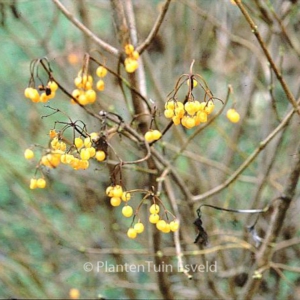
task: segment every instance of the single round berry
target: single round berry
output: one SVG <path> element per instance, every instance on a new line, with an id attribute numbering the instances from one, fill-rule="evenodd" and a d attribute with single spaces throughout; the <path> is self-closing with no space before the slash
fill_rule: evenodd
<path id="1" fill-rule="evenodd" d="M 121 203 L 121 199 L 118 197 L 112 197 L 110 200 L 111 205 L 115 207 L 119 206 Z"/>
<path id="2" fill-rule="evenodd" d="M 100 66 L 96 69 L 96 73 L 98 77 L 105 77 L 107 74 L 107 69 L 105 68 L 106 67 Z"/>
<path id="3" fill-rule="evenodd" d="M 226 115 L 229 120 L 233 123 L 235 123 L 239 122 L 240 118 L 240 116 L 238 112 L 234 109 L 230 109 L 228 110 Z"/>
<path id="4" fill-rule="evenodd" d="M 158 214 L 160 210 L 160 209 L 159 205 L 155 204 L 152 204 L 149 209 L 150 213 L 153 214 Z"/>
<path id="5" fill-rule="evenodd" d="M 105 84 L 103 80 L 101 79 L 97 82 L 96 86 L 97 90 L 102 91 L 105 89 Z"/>
<path id="6" fill-rule="evenodd" d="M 133 228 L 129 228 L 127 232 L 127 236 L 132 239 L 136 238 L 137 234 L 136 230 Z"/>
<path id="7" fill-rule="evenodd" d="M 108 186 L 110 187 L 107 187 L 106 191 L 106 195 L 110 197 L 111 197 L 115 196 L 113 194 L 114 187 L 112 186 Z"/>
<path id="8" fill-rule="evenodd" d="M 122 208 L 122 212 L 123 216 L 128 217 L 128 218 L 132 216 L 133 212 L 133 208 L 131 206 L 127 205 Z"/>
<path id="9" fill-rule="evenodd" d="M 85 93 L 88 102 L 91 104 L 95 102 L 96 100 L 96 92 L 94 90 L 90 89 L 87 91 L 86 90 L 86 95 Z"/>
<path id="10" fill-rule="evenodd" d="M 47 83 L 49 84 L 48 85 L 52 92 L 55 92 L 58 88 L 58 86 L 56 82 L 52 81 L 51 81 Z"/>
<path id="11" fill-rule="evenodd" d="M 80 149 L 83 145 L 84 144 L 83 140 L 79 137 L 77 137 L 76 139 L 75 137 L 74 143 L 77 149 Z"/>
<path id="12" fill-rule="evenodd" d="M 156 224 L 157 229 L 163 231 L 167 224 L 165 220 L 159 220 Z"/>
<path id="13" fill-rule="evenodd" d="M 46 182 L 44 178 L 39 178 L 37 181 L 37 187 L 42 189 L 46 187 Z"/>
<path id="14" fill-rule="evenodd" d="M 113 195 L 114 197 L 118 197 L 121 198 L 122 196 L 123 190 L 121 186 L 120 185 L 116 185 L 115 187 L 114 185 L 113 191 Z"/>
<path id="15" fill-rule="evenodd" d="M 30 189 L 36 189 L 38 187 L 37 184 L 37 179 L 33 178 L 31 178 L 30 183 Z"/>
<path id="16" fill-rule="evenodd" d="M 176 220 L 172 221 L 170 223 L 170 230 L 174 232 L 178 230 L 179 228 L 179 222 Z"/>
<path id="17" fill-rule="evenodd" d="M 104 161 L 106 157 L 105 152 L 101 150 L 100 150 L 96 151 L 96 153 L 95 158 L 99 161 Z"/>
<path id="18" fill-rule="evenodd" d="M 122 199 L 124 201 L 129 201 L 131 198 L 131 194 L 128 192 L 124 191 L 122 194 L 121 200 Z"/>
<path id="19" fill-rule="evenodd" d="M 174 110 L 170 109 L 166 109 L 164 112 L 165 117 L 168 118 L 172 118 L 174 115 Z"/>
<path id="20" fill-rule="evenodd" d="M 24 155 L 25 159 L 29 160 L 33 158 L 34 158 L 34 152 L 30 149 L 26 149 L 24 153 Z"/>
<path id="21" fill-rule="evenodd" d="M 159 215 L 157 214 L 150 214 L 149 218 L 149 222 L 153 224 L 156 224 L 159 220 Z"/>
<path id="22" fill-rule="evenodd" d="M 193 87 L 195 87 L 199 84 L 198 83 L 194 78 L 193 80 Z M 189 86 L 191 81 L 192 80 L 187 80 L 187 85 Z"/>
<path id="23" fill-rule="evenodd" d="M 154 140 L 153 137 L 152 131 L 149 131 L 145 133 L 144 137 L 147 142 L 152 142 Z"/>
<path id="24" fill-rule="evenodd" d="M 84 160 L 88 160 L 90 157 L 90 153 L 88 149 L 90 148 L 83 148 L 82 150 L 81 148 L 80 155 L 81 159 Z"/>
<path id="25" fill-rule="evenodd" d="M 142 233 L 144 230 L 144 225 L 140 222 L 139 222 L 135 224 L 134 227 L 135 231 L 138 233 Z"/>
<path id="26" fill-rule="evenodd" d="M 131 44 L 126 44 L 124 48 L 126 54 L 128 55 L 132 54 L 132 53 L 134 50 L 134 46 Z"/>
<path id="27" fill-rule="evenodd" d="M 152 134 L 152 138 L 155 140 L 156 140 L 160 139 L 162 135 L 160 131 L 158 130 L 153 130 Z"/>
<path id="28" fill-rule="evenodd" d="M 160 230 L 165 233 L 169 233 L 170 231 L 170 224 L 168 223 L 164 224 L 166 225 Z"/>

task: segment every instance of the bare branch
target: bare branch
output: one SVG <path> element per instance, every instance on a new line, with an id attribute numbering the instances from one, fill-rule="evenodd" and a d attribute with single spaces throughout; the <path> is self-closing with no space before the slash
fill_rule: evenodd
<path id="1" fill-rule="evenodd" d="M 64 14 L 66 18 L 70 21 L 85 34 L 90 38 L 98 45 L 106 51 L 117 57 L 119 56 L 119 50 L 115 48 L 98 37 L 90 30 L 79 21 L 59 0 L 52 0 L 59 10 Z"/>
<path id="2" fill-rule="evenodd" d="M 136 49 L 140 54 L 149 46 L 154 38 L 158 32 L 166 14 L 170 3 L 171 3 L 171 0 L 166 0 L 164 4 L 161 9 L 161 12 L 156 21 L 153 27 L 148 36 L 143 43 L 139 45 Z"/>

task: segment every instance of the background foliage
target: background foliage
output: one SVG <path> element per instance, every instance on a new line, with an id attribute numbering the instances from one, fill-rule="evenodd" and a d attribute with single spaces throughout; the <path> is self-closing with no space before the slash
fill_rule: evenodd
<path id="1" fill-rule="evenodd" d="M 82 64 L 83 53 L 100 48 L 65 18 L 52 1 L 39 1 L 27 0 L 11 1 L 1 0 L 0 5 L 1 12 L 0 131 L 1 136 L 0 169 L 1 178 L 0 241 L 0 296 L 22 298 L 67 298 L 71 288 L 79 289 L 82 298 L 106 298 L 155 299 L 172 295 L 176 299 L 232 298 L 243 297 L 247 280 L 251 281 L 256 250 L 255 245 L 245 226 L 253 224 L 253 217 L 236 215 L 203 208 L 203 223 L 211 241 L 207 248 L 193 244 L 197 232 L 193 225 L 197 207 L 202 203 L 237 209 L 263 208 L 284 192 L 291 170 L 299 157 L 296 148 L 299 143 L 299 116 L 295 113 L 288 124 L 263 149 L 259 149 L 260 143 L 281 123 L 292 107 L 240 9 L 228 0 L 201 1 L 173 0 L 158 33 L 142 56 L 146 77 L 147 99 L 151 99 L 159 109 L 158 124 L 161 131 L 168 123 L 163 115 L 164 105 L 179 76 L 188 72 L 191 61 L 195 59 L 194 71 L 204 77 L 215 96 L 225 100 L 229 83 L 234 91 L 223 113 L 209 126 L 192 138 L 197 129 L 188 130 L 173 126 L 155 146 L 167 162 L 177 155 L 171 166 L 194 198 L 188 200 L 172 176 L 165 182 L 162 199 L 168 208 L 174 209 L 169 198 L 175 199 L 178 206 L 176 214 L 181 220 L 180 239 L 184 262 L 188 266 L 217 261 L 218 272 L 195 273 L 192 280 L 178 271 L 162 275 L 157 272 L 84 272 L 83 263 L 105 261 L 109 264 L 144 264 L 160 255 L 154 249 L 160 249 L 164 263 L 178 265 L 172 233 L 157 239 L 152 227 L 147 225 L 146 232 L 134 240 L 128 240 L 126 233 L 131 221 L 123 218 L 119 210 L 111 208 L 104 191 L 110 183 L 110 164 L 94 165 L 86 171 L 75 171 L 63 167 L 51 170 L 47 175 L 48 186 L 46 190 L 30 190 L 28 185 L 36 167 L 23 159 L 23 150 L 32 144 L 47 145 L 49 138 L 47 134 L 56 120 L 66 121 L 61 114 L 40 118 L 52 112 L 42 104 L 35 104 L 24 98 L 23 93 L 29 81 L 29 64 L 32 59 L 48 56 L 56 79 L 71 92 L 74 87 L 73 80 Z M 267 48 L 297 101 L 299 97 L 300 45 L 299 37 L 300 13 L 298 1 L 270 1 L 248 0 L 244 5 L 255 22 Z M 276 245 L 271 268 L 264 273 L 254 299 L 297 299 L 300 287 L 299 243 L 300 239 L 299 221 L 300 203 L 298 188 L 288 210 Z M 115 47 L 121 50 L 114 25 L 110 1 L 61 1 L 74 15 L 98 36 Z M 99 101 L 90 108 L 96 113 L 102 110 L 118 113 L 129 123 L 134 109 L 127 89 L 128 102 L 125 101 L 116 79 L 109 75 Z M 132 1 L 139 41 L 147 37 L 162 6 L 163 1 Z M 74 120 L 79 119 L 86 123 L 90 132 L 99 130 L 99 121 L 88 116 L 80 107 L 70 104 L 68 97 L 60 92 L 50 105 L 66 112 Z M 146 164 L 125 169 L 123 173 L 128 189 L 149 188 L 149 171 Z M 204 193 L 224 183 L 256 149 L 263 150 L 233 183 L 208 198 L 198 201 Z M 116 135 L 110 140 L 120 156 L 130 160 L 143 156 L 142 151 L 129 141 Z M 258 234 L 263 237 L 268 230 L 273 210 L 271 209 L 258 220 Z M 238 125 L 228 122 L 225 111 L 234 104 L 242 117 Z M 119 61 L 101 49 L 111 70 L 116 70 Z M 147 219 L 147 205 L 143 206 L 143 218 Z M 222 108 L 222 102 L 216 101 L 216 112 Z M 137 205 L 140 199 L 136 197 L 132 200 Z M 187 142 L 186 149 L 180 149 Z"/>

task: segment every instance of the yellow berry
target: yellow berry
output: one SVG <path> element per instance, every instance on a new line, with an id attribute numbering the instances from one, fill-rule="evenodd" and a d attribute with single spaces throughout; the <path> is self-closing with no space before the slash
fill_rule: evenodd
<path id="1" fill-rule="evenodd" d="M 55 92 L 58 88 L 58 86 L 56 82 L 52 81 L 48 82 L 48 85 L 51 90 L 51 92 Z"/>
<path id="2" fill-rule="evenodd" d="M 74 83 L 76 87 L 81 88 L 83 87 L 82 77 L 80 76 L 79 76 L 74 79 Z"/>
<path id="3" fill-rule="evenodd" d="M 40 96 L 37 90 L 33 88 L 29 91 L 29 97 L 32 101 L 33 102 L 39 102 L 40 98 Z"/>
<path id="4" fill-rule="evenodd" d="M 206 123 L 207 121 L 207 113 L 204 111 L 200 110 L 197 112 L 196 119 L 196 124 L 197 122 L 202 123 Z"/>
<path id="5" fill-rule="evenodd" d="M 101 79 L 97 82 L 96 87 L 99 91 L 103 91 L 105 88 L 105 84 L 103 80 Z"/>
<path id="6" fill-rule="evenodd" d="M 95 102 L 96 100 L 96 92 L 94 90 L 90 89 L 87 91 L 86 90 L 86 95 L 85 93 L 88 102 L 91 104 Z"/>
<path id="7" fill-rule="evenodd" d="M 122 197 L 123 191 L 122 187 L 120 185 L 116 185 L 115 187 L 114 185 L 113 192 L 113 196 L 116 197 L 120 197 L 118 198 Z"/>
<path id="8" fill-rule="evenodd" d="M 80 158 L 83 160 L 88 160 L 90 158 L 90 154 L 87 148 L 83 148 L 82 150 L 81 148 L 80 154 Z"/>
<path id="9" fill-rule="evenodd" d="M 208 114 L 212 113 L 213 110 L 215 105 L 214 104 L 212 100 L 209 100 L 207 103 L 207 104 L 204 110 L 206 110 L 204 111 Z"/>
<path id="10" fill-rule="evenodd" d="M 135 72 L 135 71 L 138 67 L 138 62 L 135 60 L 130 58 L 126 58 L 124 64 L 125 62 L 125 68 L 126 72 L 131 73 Z"/>
<path id="11" fill-rule="evenodd" d="M 27 87 L 24 91 L 24 95 L 26 98 L 30 98 L 31 93 L 33 88 L 31 87 Z"/>
<path id="12" fill-rule="evenodd" d="M 37 181 L 37 187 L 42 189 L 46 187 L 46 182 L 44 178 L 39 178 Z"/>
<path id="13" fill-rule="evenodd" d="M 152 131 L 147 131 L 144 136 L 145 140 L 148 142 L 152 142 L 154 140 L 153 137 Z"/>
<path id="14" fill-rule="evenodd" d="M 83 92 L 83 91 L 78 89 L 74 89 L 72 93 L 72 96 L 77 99 L 79 98 L 79 97 Z"/>
<path id="15" fill-rule="evenodd" d="M 112 197 L 110 200 L 111 205 L 115 207 L 119 206 L 121 203 L 121 199 L 118 197 Z"/>
<path id="16" fill-rule="evenodd" d="M 57 136 L 57 133 L 55 129 L 51 129 L 49 132 L 49 137 L 52 139 Z"/>
<path id="17" fill-rule="evenodd" d="M 137 234 L 136 230 L 133 228 L 129 228 L 127 232 L 127 236 L 132 239 L 136 238 Z"/>
<path id="18" fill-rule="evenodd" d="M 194 78 L 193 81 L 193 87 L 196 87 L 198 83 Z M 189 87 L 190 83 L 191 80 L 187 80 L 187 84 Z"/>
<path id="19" fill-rule="evenodd" d="M 34 158 L 34 152 L 30 149 L 26 149 L 24 153 L 24 155 L 25 159 L 29 160 L 33 158 Z"/>
<path id="20" fill-rule="evenodd" d="M 152 136 L 153 140 L 157 140 L 161 138 L 162 135 L 160 131 L 158 130 L 153 130 L 152 132 Z"/>
<path id="21" fill-rule="evenodd" d="M 92 139 L 89 137 L 88 137 L 84 139 L 84 145 L 86 148 L 90 148 L 92 145 Z"/>
<path id="22" fill-rule="evenodd" d="M 158 214 L 160 210 L 160 209 L 159 205 L 155 204 L 152 204 L 149 209 L 150 213 L 153 214 Z"/>
<path id="23" fill-rule="evenodd" d="M 127 44 L 126 46 L 125 44 L 124 50 L 125 48 L 125 52 L 128 56 L 129 55 L 134 51 L 134 46 L 131 44 Z"/>
<path id="24" fill-rule="evenodd" d="M 122 210 L 122 214 L 126 217 L 131 217 L 133 213 L 133 208 L 131 206 L 127 205 L 123 207 Z"/>
<path id="25" fill-rule="evenodd" d="M 159 215 L 157 214 L 150 214 L 149 218 L 149 222 L 153 224 L 156 224 L 159 220 Z"/>
<path id="26" fill-rule="evenodd" d="M 159 220 L 156 224 L 157 229 L 163 231 L 165 228 L 167 224 L 165 220 Z"/>
<path id="27" fill-rule="evenodd" d="M 174 116 L 172 119 L 172 120 L 174 124 L 175 125 L 179 125 L 181 122 L 181 118 L 177 116 Z"/>
<path id="28" fill-rule="evenodd" d="M 160 230 L 165 233 L 169 233 L 170 231 L 170 224 L 168 223 L 164 224 L 166 225 Z"/>
<path id="29" fill-rule="evenodd" d="M 144 230 L 144 225 L 140 222 L 136 223 L 134 226 L 134 230 L 138 233 L 142 233 Z"/>
<path id="30" fill-rule="evenodd" d="M 30 189 L 36 189 L 38 187 L 37 184 L 37 179 L 33 178 L 31 178 L 30 183 Z"/>
<path id="31" fill-rule="evenodd" d="M 172 221 L 170 223 L 170 230 L 174 232 L 178 230 L 179 228 L 179 222 L 176 220 Z"/>
<path id="32" fill-rule="evenodd" d="M 107 187 L 106 191 L 106 195 L 110 197 L 113 197 L 113 193 L 114 187 L 112 186 L 108 186 L 110 187 Z"/>
<path id="33" fill-rule="evenodd" d="M 79 104 L 83 105 L 87 105 L 88 104 L 88 100 L 86 95 L 87 94 L 83 93 L 78 97 L 78 100 Z"/>
<path id="34" fill-rule="evenodd" d="M 165 109 L 168 110 L 174 110 L 175 108 L 175 101 L 174 100 L 170 100 L 166 102 L 165 105 Z"/>
<path id="35" fill-rule="evenodd" d="M 177 117 L 182 118 L 184 116 L 185 112 L 184 108 L 182 107 L 184 106 L 178 106 L 180 107 L 176 107 L 175 110 L 175 116 L 179 116 Z"/>
<path id="36" fill-rule="evenodd" d="M 240 116 L 238 112 L 234 109 L 230 109 L 226 112 L 228 113 L 226 114 L 228 119 L 233 123 L 235 123 L 239 122 L 240 118 Z"/>
<path id="37" fill-rule="evenodd" d="M 107 74 L 107 69 L 105 68 L 106 67 L 100 66 L 96 69 L 96 73 L 98 77 L 105 77 Z"/>
<path id="38" fill-rule="evenodd" d="M 128 192 L 124 191 L 122 194 L 121 199 L 124 201 L 129 201 L 131 198 L 131 194 Z"/>
<path id="39" fill-rule="evenodd" d="M 89 147 L 91 148 L 87 148 L 88 153 L 89 151 L 90 157 L 94 157 L 96 153 L 96 149 L 93 147 Z"/>
<path id="40" fill-rule="evenodd" d="M 83 145 L 84 144 L 83 140 L 79 137 L 77 137 L 76 139 L 75 137 L 74 143 L 77 149 L 80 149 Z"/>
<path id="41" fill-rule="evenodd" d="M 131 56 L 134 60 L 138 60 L 139 56 L 139 53 L 137 51 L 133 51 L 131 54 Z"/>
<path id="42" fill-rule="evenodd" d="M 69 295 L 71 299 L 79 299 L 80 295 L 80 291 L 79 290 L 75 288 L 71 288 L 69 292 Z"/>
<path id="43" fill-rule="evenodd" d="M 168 118 L 172 118 L 174 115 L 174 111 L 170 109 L 166 109 L 164 112 L 165 117 Z"/>
<path id="44" fill-rule="evenodd" d="M 95 158 L 99 161 L 104 161 L 106 157 L 105 152 L 101 150 L 97 150 L 99 151 L 96 151 Z"/>

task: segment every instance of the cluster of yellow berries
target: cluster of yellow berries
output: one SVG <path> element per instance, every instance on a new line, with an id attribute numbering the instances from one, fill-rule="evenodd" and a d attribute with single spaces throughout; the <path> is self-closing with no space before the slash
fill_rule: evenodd
<path id="1" fill-rule="evenodd" d="M 50 130 L 49 135 L 52 139 L 50 143 L 51 147 L 46 154 L 41 157 L 39 165 L 45 166 L 49 168 L 56 168 L 60 164 L 66 164 L 70 166 L 75 170 L 86 169 L 89 167 L 89 159 L 94 158 L 98 161 L 104 161 L 106 157 L 105 152 L 101 150 L 97 150 L 92 146 L 93 140 L 98 138 L 98 133 L 91 133 L 90 136 L 83 139 L 80 137 L 76 137 L 74 140 L 74 148 L 73 152 L 66 152 L 67 146 L 65 142 L 59 140 L 58 136 L 55 130 Z M 37 180 L 33 178 L 30 183 L 30 188 L 33 189 L 38 187 L 43 188 L 47 185 L 43 178 Z M 34 152 L 29 148 L 24 151 L 24 157 L 28 160 L 34 158 Z"/>
<path id="2" fill-rule="evenodd" d="M 161 138 L 162 134 L 159 130 L 150 130 L 146 132 L 144 136 L 145 140 L 149 143 L 153 142 L 154 141 L 159 140 Z"/>
<path id="3" fill-rule="evenodd" d="M 129 192 L 123 191 L 123 189 L 121 185 L 115 185 L 113 186 L 109 186 L 106 190 L 106 195 L 111 198 L 110 201 L 111 205 L 115 207 L 120 206 L 121 202 L 124 201 L 127 205 L 127 202 L 131 199 L 131 195 Z M 133 213 L 133 210 L 129 205 L 130 208 L 128 209 L 127 207 L 127 211 L 125 210 L 126 213 L 125 214 L 122 212 L 125 217 L 131 217 Z M 128 205 L 124 206 L 125 207 Z"/>
<path id="4" fill-rule="evenodd" d="M 82 71 L 79 71 L 78 75 L 77 76 L 74 81 L 74 83 L 77 88 L 73 90 L 72 95 L 78 102 L 78 103 L 82 105 L 93 104 L 96 100 L 96 92 L 93 88 L 93 77 L 90 75 L 82 75 Z M 96 70 L 96 74 L 100 79 L 97 81 L 96 86 L 97 90 L 102 91 L 104 90 L 105 86 L 105 84 L 102 78 L 104 78 L 107 74 L 107 70 L 104 66 L 99 66 Z M 77 103 L 72 99 L 71 99 L 71 103 Z"/>
<path id="5" fill-rule="evenodd" d="M 124 62 L 126 72 L 131 73 L 135 72 L 135 71 L 138 67 L 138 63 L 139 53 L 136 51 L 135 50 L 133 45 L 131 44 L 127 44 L 125 47 L 125 52 L 127 56 Z"/>
<path id="6" fill-rule="evenodd" d="M 25 97 L 30 99 L 31 101 L 35 103 L 40 102 L 45 103 L 51 99 L 55 97 L 56 90 L 58 89 L 58 85 L 53 81 L 49 81 L 46 87 L 42 86 L 39 87 L 39 89 L 43 91 L 40 95 L 39 91 L 35 88 L 31 87 L 27 87 L 24 92 Z"/>
<path id="7" fill-rule="evenodd" d="M 227 118 L 233 123 L 235 123 L 239 122 L 240 118 L 240 117 L 239 113 L 234 109 L 232 108 L 228 110 L 226 114 Z"/>
<path id="8" fill-rule="evenodd" d="M 114 207 L 119 207 L 123 201 L 125 204 L 122 209 L 122 213 L 124 217 L 129 218 L 135 213 L 133 209 L 129 204 L 128 206 L 128 202 L 131 198 L 131 195 L 129 191 L 124 191 L 121 185 L 112 185 L 106 188 L 106 194 L 110 199 L 110 204 Z M 175 219 L 169 223 L 164 220 L 160 219 L 159 213 L 160 209 L 159 204 L 152 204 L 149 210 L 150 211 L 149 222 L 156 225 L 157 229 L 165 233 L 169 233 L 171 231 L 176 232 L 179 228 L 179 222 Z M 135 226 L 130 227 L 127 232 L 127 236 L 132 239 L 136 238 L 136 236 L 144 231 L 144 225 L 139 219 L 138 222 L 133 225 Z"/>
<path id="9" fill-rule="evenodd" d="M 166 102 L 164 114 L 166 118 L 172 119 L 174 124 L 177 125 L 181 124 L 185 127 L 189 129 L 202 123 L 207 123 L 208 115 L 212 113 L 214 109 L 214 104 L 212 100 L 200 102 L 196 100 L 190 100 L 184 104 L 181 102 L 174 100 L 170 100 Z"/>
<path id="10" fill-rule="evenodd" d="M 31 178 L 30 183 L 30 189 L 42 188 L 40 189 L 42 189 L 46 187 L 46 182 L 44 178 L 40 178 L 36 179 L 37 178 Z M 34 152 L 30 149 L 29 148 L 24 151 L 24 155 L 25 159 L 30 160 L 34 158 Z"/>
<path id="11" fill-rule="evenodd" d="M 164 233 L 174 232 L 178 230 L 179 228 L 179 223 L 176 219 L 172 220 L 174 221 L 168 222 L 162 219 L 160 219 L 159 213 L 160 209 L 159 205 L 154 203 L 150 206 L 149 211 L 150 211 L 149 222 L 156 225 L 156 228 L 160 231 Z M 137 234 L 143 232 L 144 230 L 144 226 L 139 220 L 139 222 L 134 225 L 134 226 L 129 228 L 127 232 L 127 236 L 132 239 L 136 238 Z"/>
<path id="12" fill-rule="evenodd" d="M 31 178 L 30 183 L 30 189 L 42 188 L 40 189 L 42 189 L 46 187 L 46 182 L 44 178 L 40 178 L 36 179 L 37 178 Z"/>
<path id="13" fill-rule="evenodd" d="M 158 204 L 155 203 L 151 205 L 149 209 L 150 214 L 149 218 L 149 222 L 153 224 L 156 224 L 157 229 L 165 233 L 169 233 L 171 231 L 175 232 L 176 231 L 179 229 L 179 223 L 176 219 L 172 221 L 169 223 L 162 219 L 160 219 L 159 212 L 160 212 L 160 208 Z"/>

